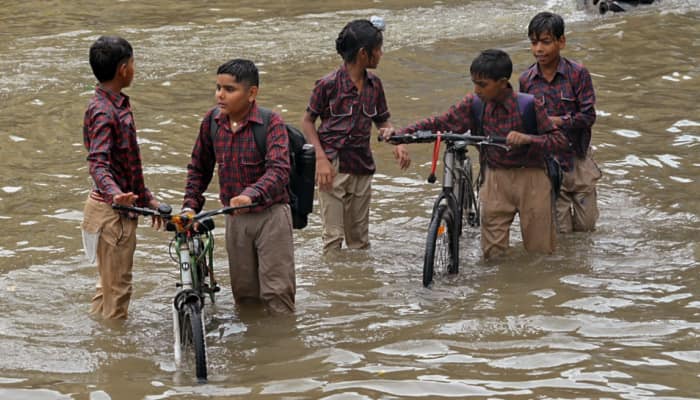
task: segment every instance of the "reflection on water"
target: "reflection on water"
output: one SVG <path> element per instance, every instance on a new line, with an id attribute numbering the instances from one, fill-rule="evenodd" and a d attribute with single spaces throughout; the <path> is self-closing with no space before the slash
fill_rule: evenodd
<path id="1" fill-rule="evenodd" d="M 167 252 L 169 237 L 143 226 L 138 229 L 134 297 L 129 321 L 109 326 L 86 315 L 97 271 L 83 259 L 78 226 L 88 183 L 81 132 L 82 114 L 94 84 L 86 61 L 89 44 L 102 32 L 121 33 L 135 45 L 137 73 L 130 89 L 148 184 L 158 197 L 178 208 L 183 192 L 185 168 L 201 116 L 212 104 L 214 69 L 225 59 L 237 56 L 251 57 L 262 67 L 261 103 L 277 108 L 289 122 L 298 123 L 314 80 L 337 66 L 332 41 L 346 20 L 376 14 L 387 19 L 385 55 L 377 72 L 383 79 L 395 125 L 447 109 L 470 89 L 465 68 L 480 48 L 502 47 L 511 53 L 517 73 L 533 62 L 524 32 L 529 18 L 544 5 L 539 1 L 440 1 L 276 2 L 243 0 L 233 9 L 228 2 L 172 3 L 103 2 L 100 6 L 113 20 L 100 20 L 92 3 L 48 6 L 34 1 L 3 5 L 0 50 L 0 217 L 3 229 L 0 233 L 0 399 L 51 399 L 292 398 L 361 399 L 400 397 L 547 398 L 696 398 L 700 390 L 698 247 L 700 110 L 700 68 L 697 62 L 700 9 L 694 0 L 671 0 L 627 14 L 599 16 L 578 9 L 568 0 L 548 0 L 545 7 L 563 14 L 568 23 L 566 55 L 585 63 L 592 72 L 598 98 L 598 119 L 594 128 L 595 158 L 605 174 L 599 186 L 601 216 L 597 232 L 563 237 L 554 256 L 526 255 L 516 228 L 507 260 L 481 261 L 477 233 L 467 232 L 461 237 L 460 275 L 439 279 L 431 290 L 420 286 L 423 249 L 431 206 L 440 186 L 427 184 L 432 145 L 411 145 L 412 167 L 404 173 L 394 164 L 388 144 L 374 146 L 379 170 L 374 179 L 370 234 L 373 250 L 321 258 L 320 218 L 312 214 L 309 228 L 295 232 L 298 290 L 296 316 L 290 320 L 238 314 L 234 307 L 225 270 L 224 231 L 218 228 L 215 255 L 223 290 L 207 316 L 210 384 L 197 386 L 190 372 L 176 369 L 172 356 L 170 306 L 176 274 Z M 215 184 L 207 198 L 211 207 L 217 202 Z"/>

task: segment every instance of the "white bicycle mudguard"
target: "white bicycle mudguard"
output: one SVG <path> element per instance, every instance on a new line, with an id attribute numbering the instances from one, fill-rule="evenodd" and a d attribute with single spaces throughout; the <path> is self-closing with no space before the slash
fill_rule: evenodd
<path id="1" fill-rule="evenodd" d="M 178 368 L 181 364 L 182 359 L 181 346 L 181 340 L 180 342 L 181 335 L 180 328 L 179 313 L 174 304 L 172 305 L 173 321 L 173 325 L 174 347 L 174 353 L 175 363 Z"/>

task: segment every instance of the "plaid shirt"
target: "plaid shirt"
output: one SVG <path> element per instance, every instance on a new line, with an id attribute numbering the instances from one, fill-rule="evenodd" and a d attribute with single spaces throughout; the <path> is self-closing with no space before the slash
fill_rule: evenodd
<path id="1" fill-rule="evenodd" d="M 519 80 L 521 92 L 533 94 L 536 98 L 544 103 L 548 116 L 564 116 L 562 128 L 571 143 L 571 147 L 566 149 L 558 155 L 563 167 L 569 167 L 575 155 L 584 157 L 590 144 L 591 138 L 591 128 L 596 119 L 595 104 L 595 95 L 590 74 L 584 66 L 561 57 L 557 70 L 552 81 L 548 82 L 540 72 L 538 64 L 534 64 L 520 76 Z"/>
<path id="2" fill-rule="evenodd" d="M 543 107 L 539 102 L 535 101 L 535 109 L 538 131 L 538 135 L 533 136 L 533 141 L 530 145 L 513 148 L 509 151 L 491 146 L 484 146 L 480 152 L 480 158 L 491 168 L 512 168 L 527 167 L 544 168 L 544 156 L 559 150 L 567 145 L 566 139 L 558 128 L 556 128 L 548 118 Z M 508 94 L 503 102 L 484 102 L 483 132 L 484 136 L 499 137 L 506 137 L 510 131 L 525 132 L 522 119 L 517 105 L 517 94 L 512 89 L 508 89 Z M 477 131 L 471 110 L 475 94 L 469 93 L 458 103 L 454 105 L 446 112 L 441 115 L 430 117 L 415 123 L 403 129 L 398 133 L 411 133 L 419 130 L 440 131 L 451 131 L 455 133 L 461 133 L 469 130 L 473 133 Z"/>
<path id="3" fill-rule="evenodd" d="M 246 118 L 235 132 L 231 130 L 228 116 L 219 113 L 215 118 L 217 128 L 214 141 L 212 141 L 210 122 L 213 109 L 209 110 L 202 121 L 197 139 L 193 148 L 187 176 L 183 208 L 190 208 L 198 212 L 203 208 L 205 201 L 203 194 L 211 181 L 215 165 L 217 164 L 220 190 L 220 201 L 225 206 L 229 206 L 231 198 L 244 194 L 260 205 L 251 209 L 252 212 L 257 212 L 278 203 L 287 203 L 289 199 L 287 188 L 290 170 L 289 153 L 289 140 L 285 125 L 278 114 L 272 113 L 268 127 L 266 143 L 267 150 L 264 158 L 255 142 L 251 124 L 263 122 L 257 106 L 254 102 L 251 110 Z"/>
<path id="4" fill-rule="evenodd" d="M 138 196 L 136 206 L 146 207 L 153 198 L 152 194 L 145 186 L 141 160 L 134 120 L 128 96 L 122 93 L 117 94 L 107 90 L 98 85 L 85 113 L 84 117 L 83 136 L 84 144 L 88 152 L 87 160 L 89 167 L 89 172 L 95 185 L 94 190 L 102 200 L 111 204 L 115 195 L 131 192 Z"/>
<path id="5" fill-rule="evenodd" d="M 332 160 L 339 156 L 339 172 L 360 175 L 366 175 L 373 174 L 376 169 L 370 148 L 371 130 L 371 123 L 380 124 L 388 120 L 390 116 L 381 80 L 375 75 L 367 71 L 362 93 L 358 93 L 357 89 L 350 77 L 345 64 L 317 81 L 312 93 L 307 110 L 314 118 L 320 115 L 321 123 L 318 129 L 318 133 L 321 144 L 328 158 Z"/>

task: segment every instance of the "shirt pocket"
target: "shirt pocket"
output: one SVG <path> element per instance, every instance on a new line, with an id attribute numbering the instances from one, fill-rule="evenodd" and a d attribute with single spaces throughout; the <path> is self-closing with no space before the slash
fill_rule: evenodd
<path id="1" fill-rule="evenodd" d="M 561 109 L 561 114 L 566 114 L 576 112 L 577 106 L 577 98 L 575 93 L 571 87 L 567 85 L 560 90 L 559 95 L 559 101 Z"/>
<path id="2" fill-rule="evenodd" d="M 368 135 L 371 131 L 371 126 L 373 119 L 378 114 L 376 105 L 364 105 L 364 103 L 361 107 L 361 114 L 358 120 L 357 125 L 357 130 L 359 135 L 363 136 Z"/>
<path id="3" fill-rule="evenodd" d="M 329 112 L 328 129 L 332 131 L 342 131 L 346 132 L 349 131 L 352 125 L 352 117 L 354 109 L 354 101 L 353 96 L 342 96 L 330 101 L 329 108 Z"/>
<path id="4" fill-rule="evenodd" d="M 254 184 L 265 172 L 265 160 L 259 155 L 246 155 L 240 159 L 241 172 L 241 176 L 245 186 L 249 186 Z"/>

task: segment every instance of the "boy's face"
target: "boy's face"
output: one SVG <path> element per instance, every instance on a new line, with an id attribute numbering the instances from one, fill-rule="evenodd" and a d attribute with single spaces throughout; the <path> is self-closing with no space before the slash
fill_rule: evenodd
<path id="1" fill-rule="evenodd" d="M 534 35 L 530 37 L 531 47 L 532 52 L 539 65 L 548 66 L 554 65 L 558 62 L 560 55 L 560 51 L 565 48 L 566 40 L 564 35 L 557 39 L 549 32 L 545 32 L 538 35 Z"/>
<path id="2" fill-rule="evenodd" d="M 218 74 L 216 81 L 216 93 L 215 95 L 218 107 L 222 113 L 230 117 L 239 118 L 246 114 L 251 104 L 254 101 L 257 94 L 257 86 L 250 86 L 242 82 L 237 82 L 235 77 L 229 74 Z"/>
<path id="3" fill-rule="evenodd" d="M 504 78 L 496 80 L 493 79 L 475 75 L 471 75 L 472 82 L 474 83 L 474 92 L 483 102 L 498 100 L 502 97 L 505 89 L 508 88 L 508 80 Z"/>

